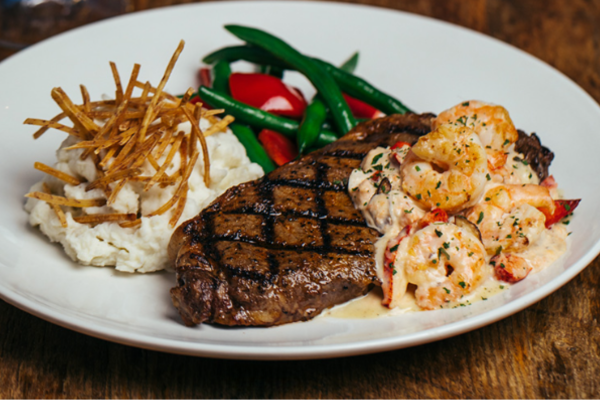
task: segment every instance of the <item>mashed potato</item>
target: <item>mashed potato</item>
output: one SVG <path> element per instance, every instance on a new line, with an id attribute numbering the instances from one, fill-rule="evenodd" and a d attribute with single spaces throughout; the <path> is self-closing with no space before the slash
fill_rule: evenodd
<path id="1" fill-rule="evenodd" d="M 72 218 L 79 215 L 102 213 L 132 213 L 146 215 L 162 206 L 173 196 L 176 186 L 161 188 L 157 184 L 145 193 L 141 182 L 128 182 L 118 194 L 115 202 L 109 206 L 78 209 L 64 207 L 68 225 L 65 229 L 48 203 L 30 197 L 24 207 L 29 214 L 29 223 L 33 226 L 39 226 L 41 230 L 51 241 L 61 243 L 69 256 L 80 264 L 98 266 L 115 266 L 117 270 L 128 272 L 151 272 L 168 268 L 167 248 L 173 229 L 169 224 L 173 209 L 162 215 L 141 218 L 141 225 L 134 228 L 123 228 L 117 223 L 104 223 L 94 226 L 78 223 Z M 249 161 L 244 148 L 229 129 L 224 133 L 217 133 L 206 138 L 210 156 L 210 187 L 205 186 L 203 176 L 203 160 L 201 154 L 188 181 L 189 187 L 187 202 L 179 223 L 195 216 L 229 187 L 263 176 L 262 167 Z M 54 168 L 91 183 L 96 179 L 97 173 L 94 163 L 90 159 L 80 160 L 81 149 L 65 150 L 79 141 L 75 137 L 68 137 L 57 151 L 57 161 Z M 50 187 L 52 192 L 72 199 L 88 199 L 107 198 L 102 190 L 97 189 L 86 192 L 86 183 L 75 186 L 46 175 L 43 180 L 33 185 L 30 191 L 42 191 L 43 181 Z M 179 169 L 180 160 L 178 152 L 166 172 L 170 174 Z M 155 171 L 147 160 L 142 168 L 144 175 L 152 175 Z M 179 130 L 189 133 L 191 125 L 187 123 L 179 125 Z M 205 130 L 211 125 L 207 120 L 201 119 L 201 128 Z M 165 155 L 159 162 L 164 161 Z"/>

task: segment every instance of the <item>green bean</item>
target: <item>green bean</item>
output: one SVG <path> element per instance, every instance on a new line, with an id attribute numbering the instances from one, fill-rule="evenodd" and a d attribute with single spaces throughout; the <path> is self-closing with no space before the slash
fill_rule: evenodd
<path id="1" fill-rule="evenodd" d="M 318 137 L 327 115 L 327 110 L 322 100 L 316 95 L 312 102 L 306 108 L 303 119 L 298 130 L 297 141 L 299 153 L 302 154 L 309 148 L 313 146 Z"/>
<path id="2" fill-rule="evenodd" d="M 215 90 L 225 94 L 229 94 L 229 77 L 231 74 L 231 68 L 229 62 L 223 60 L 219 60 L 213 67 L 213 79 L 212 88 Z"/>
<path id="3" fill-rule="evenodd" d="M 284 69 L 289 69 L 288 65 L 261 48 L 245 45 L 239 46 L 230 46 L 215 51 L 205 56 L 202 60 L 205 64 L 213 64 L 220 60 L 224 60 L 230 62 L 230 63 L 242 60 L 261 65 L 277 66 Z"/>
<path id="4" fill-rule="evenodd" d="M 384 93 L 363 79 L 356 76 L 319 59 L 312 58 L 330 73 L 332 77 L 344 92 L 375 107 L 383 112 L 387 114 L 412 112 L 412 111 L 398 100 Z M 270 54 L 262 49 L 249 46 L 237 46 L 233 47 L 226 47 L 210 54 L 204 58 L 204 62 L 208 63 L 212 63 L 219 59 L 226 59 L 229 61 L 245 60 L 259 64 L 269 64 L 275 62 L 281 67 L 281 61 L 276 59 Z M 283 64 L 288 70 L 293 67 Z"/>
<path id="5" fill-rule="evenodd" d="M 201 99 L 212 107 L 225 109 L 227 114 L 231 115 L 238 121 L 253 126 L 270 129 L 281 133 L 292 138 L 296 136 L 299 126 L 298 122 L 287 118 L 277 116 L 267 112 L 235 100 L 231 97 L 201 85 L 197 93 Z"/>
<path id="6" fill-rule="evenodd" d="M 342 70 L 327 62 L 317 59 L 312 59 L 330 73 L 342 90 L 349 95 L 363 101 L 387 114 L 393 114 L 395 113 L 404 114 L 412 111 L 398 100 L 390 96 L 379 90 L 363 79 Z"/>
<path id="7" fill-rule="evenodd" d="M 285 69 L 277 66 L 267 65 L 261 65 L 260 72 L 264 74 L 268 74 L 283 80 Z"/>
<path id="8" fill-rule="evenodd" d="M 225 109 L 226 113 L 232 115 L 239 122 L 247 124 L 251 126 L 263 129 L 270 129 L 283 134 L 291 138 L 296 137 L 299 127 L 299 122 L 290 119 L 274 115 L 270 113 L 240 102 L 228 96 L 206 87 L 202 85 L 197 92 L 202 101 L 215 108 L 221 108 Z M 325 134 L 328 138 L 337 135 L 330 131 L 322 130 L 321 134 Z"/>
<path id="9" fill-rule="evenodd" d="M 273 171 L 276 167 L 272 160 L 270 159 L 265 150 L 257 139 L 253 131 L 247 126 L 236 123 L 231 123 L 229 127 L 240 142 L 245 147 L 248 158 L 253 162 L 259 164 L 262 168 L 265 174 Z"/>
<path id="10" fill-rule="evenodd" d="M 325 69 L 310 58 L 303 55 L 282 40 L 266 32 L 257 29 L 235 25 L 226 25 L 225 28 L 230 32 L 239 38 L 251 44 L 261 47 L 302 73 L 313 84 L 324 101 L 330 109 L 336 126 L 343 135 L 355 126 L 356 122 L 339 88 L 333 79 Z"/>
<path id="11" fill-rule="evenodd" d="M 323 147 L 334 142 L 338 139 L 336 135 L 332 132 L 327 130 L 322 130 L 319 134 L 315 143 L 314 148 L 315 150 Z"/>
<path id="12" fill-rule="evenodd" d="M 357 66 L 359 59 L 359 52 L 356 52 L 340 66 L 340 69 L 346 72 L 350 73 L 354 73 L 355 70 Z"/>

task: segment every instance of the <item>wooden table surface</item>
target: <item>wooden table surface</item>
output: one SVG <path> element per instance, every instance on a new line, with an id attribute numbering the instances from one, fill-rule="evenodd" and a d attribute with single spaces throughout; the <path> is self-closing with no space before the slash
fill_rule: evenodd
<path id="1" fill-rule="evenodd" d="M 266 362 L 216 360 L 168 354 L 129 347 L 93 338 L 53 325 L 0 301 L 0 398 L 142 398 L 151 397 L 174 398 L 274 398 L 516 398 L 579 398 L 600 397 L 600 290 L 600 259 L 596 259 L 590 266 L 564 287 L 542 301 L 511 317 L 468 334 L 418 347 L 378 354 L 339 359 L 308 361 Z M 519 0 L 358 0 L 353 2 L 412 12 L 444 20 L 476 30 L 511 44 L 545 61 L 564 73 L 600 102 L 600 1 L 572 0 L 525 1 Z M 177 0 L 137 0 L 133 7 L 137 10 L 181 3 Z"/>

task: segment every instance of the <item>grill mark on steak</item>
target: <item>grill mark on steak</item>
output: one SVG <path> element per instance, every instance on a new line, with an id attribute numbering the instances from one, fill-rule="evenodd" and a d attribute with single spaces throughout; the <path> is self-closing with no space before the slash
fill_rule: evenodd
<path id="1" fill-rule="evenodd" d="M 362 159 L 372 147 L 393 145 L 398 140 L 413 142 L 419 137 L 405 132 L 428 133 L 432 114 L 391 116 L 361 124 L 335 143 L 284 166 L 256 181 L 245 183 L 229 189 L 195 218 L 182 224 L 170 240 L 169 253 L 177 273 L 177 285 L 171 292 L 173 302 L 187 325 L 209 322 L 227 325 L 273 325 L 310 319 L 325 309 L 364 294 L 375 284 L 379 284 L 376 276 L 374 256 L 374 244 L 380 234 L 367 227 L 361 214 L 355 208 L 347 192 L 347 180 L 351 171 L 359 166 Z"/>

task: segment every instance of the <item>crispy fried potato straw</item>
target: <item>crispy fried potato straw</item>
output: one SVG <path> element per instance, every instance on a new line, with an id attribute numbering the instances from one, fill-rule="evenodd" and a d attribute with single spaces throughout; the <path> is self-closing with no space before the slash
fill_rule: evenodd
<path id="1" fill-rule="evenodd" d="M 204 131 L 204 136 L 209 136 L 218 132 L 224 132 L 226 128 L 230 123 L 234 122 L 235 118 L 230 115 L 226 115 L 223 119 Z"/>
<path id="2" fill-rule="evenodd" d="M 98 130 L 98 126 L 78 107 L 74 105 L 70 99 L 61 88 L 54 88 L 51 92 L 51 96 L 59 106 L 73 122 L 76 128 L 83 133 L 93 137 Z"/>
<path id="3" fill-rule="evenodd" d="M 120 171 L 107 175 L 99 179 L 97 179 L 86 187 L 86 191 L 88 191 L 108 185 L 110 183 L 140 175 L 143 172 L 139 169 L 129 169 Z"/>
<path id="4" fill-rule="evenodd" d="M 180 132 L 173 143 L 171 148 L 162 166 L 158 169 L 156 174 L 152 178 L 144 187 L 144 191 L 148 191 L 155 183 L 157 183 L 170 165 L 175 155 L 178 151 L 184 136 L 183 132 Z"/>
<path id="5" fill-rule="evenodd" d="M 130 214 L 93 214 L 76 217 L 73 217 L 73 220 L 79 223 L 100 224 L 98 223 L 108 222 L 131 221 L 136 221 L 136 214 Z"/>
<path id="6" fill-rule="evenodd" d="M 181 183 L 171 199 L 166 203 L 158 209 L 151 213 L 147 215 L 149 217 L 159 215 L 161 215 L 170 209 L 174 205 L 178 202 L 181 197 L 181 193 L 183 189 L 187 187 L 187 180 L 189 177 L 198 158 L 199 154 L 198 152 L 195 152 L 187 166 L 186 170 Z"/>
<path id="7" fill-rule="evenodd" d="M 161 96 L 160 96 L 168 80 L 176 62 L 183 49 L 185 41 L 181 40 L 167 67 L 163 76 L 154 94 L 146 112 L 143 123 L 138 136 L 138 141 L 142 142 L 145 138 L 146 131 L 149 124 L 149 118 L 154 112 L 158 102 Z"/>
<path id="8" fill-rule="evenodd" d="M 106 204 L 106 199 L 72 199 L 41 192 L 32 192 L 25 195 L 25 197 L 38 199 L 44 201 L 48 203 L 53 204 L 77 208 L 96 207 L 102 206 Z"/>
<path id="9" fill-rule="evenodd" d="M 75 177 L 44 164 L 39 162 L 34 162 L 34 168 L 57 178 L 65 182 L 75 186 L 81 184 L 82 181 Z"/>
<path id="10" fill-rule="evenodd" d="M 49 203 L 50 206 L 53 210 L 57 216 L 63 228 L 67 228 L 68 226 L 66 216 L 63 211 L 60 207 L 59 205 Z M 45 193 L 50 194 L 51 194 L 51 191 L 48 185 L 44 182 L 43 185 L 43 189 Z"/>
<path id="11" fill-rule="evenodd" d="M 42 128 L 37 131 L 33 134 L 33 139 L 37 139 L 43 135 L 48 129 L 52 127 L 53 126 L 47 125 L 43 125 Z M 56 123 L 57 123 L 68 116 L 64 112 L 59 114 L 47 122 Z M 25 124 L 27 124 L 27 120 L 26 120 Z"/>
<path id="12" fill-rule="evenodd" d="M 194 135 L 195 137 L 200 140 L 201 145 L 203 154 L 204 166 L 204 180 L 206 187 L 210 187 L 210 163 L 207 145 L 206 140 L 204 136 L 199 127 L 199 121 L 197 121 L 188 109 L 184 107 L 183 110 L 190 122 L 192 127 L 192 136 L 191 134 L 192 142 L 191 142 L 195 147 L 195 139 L 193 139 Z"/>
<path id="13" fill-rule="evenodd" d="M 115 187 L 113 189 L 108 199 L 108 205 L 110 205 L 114 203 L 115 202 L 119 192 L 120 192 L 127 182 L 126 178 L 123 180 L 119 181 Z"/>
<path id="14" fill-rule="evenodd" d="M 138 226 L 141 225 L 141 219 L 134 219 L 136 220 L 124 222 L 118 225 L 124 228 L 133 228 Z"/>
<path id="15" fill-rule="evenodd" d="M 91 112 L 90 99 L 89 93 L 85 85 L 80 85 L 80 89 L 82 96 L 83 105 L 81 106 L 84 108 L 85 112 L 89 114 Z"/>
<path id="16" fill-rule="evenodd" d="M 113 76 L 116 88 L 116 100 L 117 104 L 118 104 L 122 102 L 123 94 L 123 90 L 119 74 L 115 63 L 111 61 L 112 62 L 109 62 Z"/>
<path id="17" fill-rule="evenodd" d="M 204 110 L 202 114 L 202 117 L 207 118 L 216 115 L 221 114 L 225 112 L 225 109 L 213 109 L 211 110 Z"/>
<path id="18" fill-rule="evenodd" d="M 60 207 L 65 206 L 81 208 L 113 204 L 127 182 L 141 182 L 146 191 L 157 184 L 162 188 L 172 185 L 176 185 L 172 198 L 148 216 L 163 214 L 173 207 L 173 213 L 169 223 L 174 227 L 181 217 L 187 201 L 188 181 L 200 154 L 196 141 L 200 141 L 204 163 L 204 183 L 210 186 L 210 160 L 205 136 L 224 130 L 234 119 L 226 116 L 221 122 L 214 117 L 225 110 L 204 110 L 201 103 L 191 104 L 195 89 L 189 88 L 181 99 L 163 91 L 184 46 L 182 40 L 173 54 L 157 87 L 138 81 L 140 65 L 135 63 L 125 88 L 115 63 L 109 62 L 115 86 L 115 100 L 90 101 L 89 91 L 84 85 L 80 85 L 82 104 L 76 106 L 61 88 L 53 88 L 51 96 L 63 111 L 50 120 L 28 119 L 24 123 L 41 127 L 33 136 L 37 139 L 50 128 L 60 130 L 79 139 L 78 143 L 71 146 L 66 150 L 82 149 L 81 159 L 91 158 L 98 174 L 94 182 L 87 182 L 86 191 L 101 189 L 108 199 L 71 199 L 51 194 L 46 185 L 43 192 L 34 192 L 25 196 L 48 202 L 59 216 L 61 212 L 66 226 L 66 218 Z M 106 222 L 119 222 L 122 227 L 136 227 L 142 223 L 137 215 L 113 213 L 76 217 L 77 222 L 94 224 Z M 36 163 L 35 168 L 73 185 L 84 183 L 79 179 L 42 163 Z M 180 169 L 170 175 L 165 173 L 179 152 Z M 204 117 L 216 125 L 203 132 L 199 127 L 199 122 Z M 142 167 L 147 160 L 156 172 L 142 177 Z M 177 130 L 180 124 L 189 121 L 193 127 L 189 134 Z M 72 123 L 72 128 L 59 122 L 67 117 Z M 140 97 L 133 97 L 135 88 L 141 89 Z"/>
<path id="19" fill-rule="evenodd" d="M 34 139 L 36 139 L 48 129 L 51 128 L 59 130 L 81 139 L 85 139 L 85 137 L 78 131 L 72 128 L 59 123 L 55 121 L 61 114 L 49 121 L 38 119 L 29 118 L 24 121 L 24 124 L 42 126 L 43 128 L 37 131 L 34 135 Z"/>
<path id="20" fill-rule="evenodd" d="M 188 188 L 188 184 L 184 182 L 183 186 L 182 193 L 181 197 L 177 203 L 177 205 L 169 222 L 169 225 L 173 228 L 175 227 L 183 212 L 186 204 L 187 198 Z"/>

